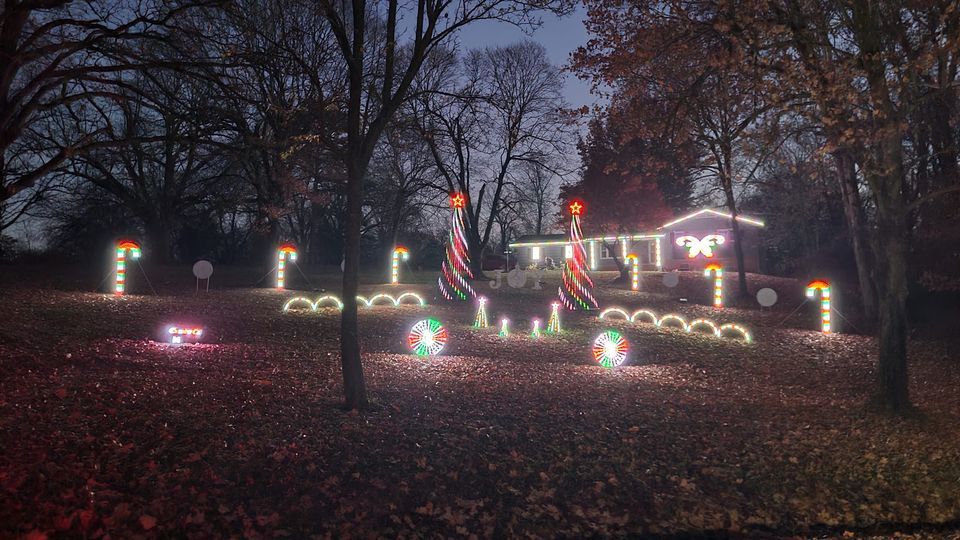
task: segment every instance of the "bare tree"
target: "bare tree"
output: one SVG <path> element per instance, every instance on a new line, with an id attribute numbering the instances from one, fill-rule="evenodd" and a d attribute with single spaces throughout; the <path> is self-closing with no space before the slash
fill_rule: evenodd
<path id="1" fill-rule="evenodd" d="M 367 407 L 367 398 L 363 375 L 357 326 L 357 306 L 355 298 L 358 284 L 363 188 L 368 167 L 379 139 L 401 105 L 409 96 L 410 90 L 427 57 L 436 49 L 450 42 L 460 28 L 479 20 L 502 20 L 524 25 L 536 23 L 530 16 L 538 8 L 552 8 L 559 11 L 568 1 L 471 0 L 420 0 L 403 4 L 397 0 L 369 4 L 364 0 L 317 0 L 329 23 L 347 67 L 346 76 L 348 85 L 346 145 L 343 158 L 347 171 L 347 224 L 345 242 L 345 266 L 342 295 L 345 299 L 341 327 L 341 358 L 344 377 L 345 405 L 349 408 Z M 403 48 L 397 41 L 404 35 L 410 36 L 409 46 Z"/>
<path id="2" fill-rule="evenodd" d="M 504 207 L 504 198 L 513 187 L 514 174 L 523 166 L 532 164 L 549 169 L 557 156 L 566 152 L 570 142 L 569 124 L 561 112 L 564 105 L 561 95 L 562 81 L 559 71 L 551 65 L 542 46 L 532 42 L 521 43 L 471 52 L 463 62 L 462 83 L 456 95 L 429 96 L 422 100 L 423 112 L 422 125 L 434 159 L 440 189 L 447 192 L 458 191 L 469 194 L 466 209 L 466 232 L 474 274 L 481 275 L 482 254 L 488 245 L 497 216 Z"/>
<path id="3" fill-rule="evenodd" d="M 34 186 L 72 157 L 108 143 L 100 138 L 109 127 L 97 123 L 84 124 L 82 129 L 69 132 L 70 137 L 54 136 L 46 130 L 57 127 L 57 116 L 62 115 L 65 107 L 79 101 L 126 99 L 119 90 L 124 84 L 121 74 L 140 67 L 157 64 L 139 55 L 145 43 L 163 41 L 168 37 L 167 26 L 178 14 L 202 2 L 189 2 L 152 0 L 128 4 L 121 8 L 110 3 L 98 3 L 75 0 L 23 0 L 4 2 L 0 14 L 0 187 L 0 201 L 6 201 Z M 19 204 L 34 200 L 28 196 Z"/>

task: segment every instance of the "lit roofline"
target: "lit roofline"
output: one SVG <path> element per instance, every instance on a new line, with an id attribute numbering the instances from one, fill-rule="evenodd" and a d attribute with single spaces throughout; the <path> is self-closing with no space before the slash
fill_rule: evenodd
<path id="1" fill-rule="evenodd" d="M 730 219 L 732 215 L 711 209 L 702 209 L 665 224 L 657 229 L 663 229 L 705 213 L 709 213 Z M 764 222 L 741 216 L 737 216 L 738 220 L 761 227 L 765 226 Z"/>
<path id="2" fill-rule="evenodd" d="M 663 238 L 665 234 L 637 234 L 633 235 L 610 236 L 602 237 L 592 237 L 583 239 L 584 242 L 611 241 L 615 241 L 623 239 L 627 239 L 634 240 L 652 238 Z M 531 242 L 512 243 L 508 244 L 510 248 L 519 247 L 532 247 L 539 246 L 566 245 L 571 242 L 568 240 L 553 240 L 555 241 Z"/>

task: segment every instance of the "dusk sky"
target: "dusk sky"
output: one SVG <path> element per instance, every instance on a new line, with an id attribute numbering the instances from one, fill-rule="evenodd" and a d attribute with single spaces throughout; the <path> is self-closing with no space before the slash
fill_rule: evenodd
<path id="1" fill-rule="evenodd" d="M 543 17 L 543 25 L 530 36 L 513 25 L 491 21 L 478 22 L 467 26 L 460 34 L 461 44 L 465 49 L 494 45 L 501 45 L 532 38 L 545 46 L 552 62 L 557 66 L 565 67 L 569 59 L 569 55 L 578 47 L 586 43 L 589 37 L 582 23 L 587 14 L 581 5 L 572 15 L 561 18 L 550 15 Z M 566 73 L 565 96 L 572 106 L 591 105 L 597 100 L 590 93 L 589 83 L 578 79 L 575 75 Z"/>

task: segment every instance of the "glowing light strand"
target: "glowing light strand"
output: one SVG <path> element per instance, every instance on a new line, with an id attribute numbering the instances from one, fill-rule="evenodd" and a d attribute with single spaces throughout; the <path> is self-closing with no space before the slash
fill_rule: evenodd
<path id="1" fill-rule="evenodd" d="M 806 291 L 806 296 L 811 299 L 814 299 L 819 291 L 820 299 L 821 329 L 823 334 L 829 334 L 832 332 L 831 323 L 831 288 L 828 282 L 821 280 L 816 280 L 808 284 Z"/>
<path id="2" fill-rule="evenodd" d="M 133 241 L 127 240 L 119 241 L 116 248 L 116 273 L 115 294 L 119 296 L 123 295 L 125 291 L 126 279 L 126 255 L 128 251 L 131 259 L 139 259 L 141 256 L 141 249 L 139 244 Z"/>
<path id="3" fill-rule="evenodd" d="M 392 255 L 391 272 L 391 284 L 395 285 L 399 284 L 399 271 L 400 261 L 407 261 L 409 257 L 409 250 L 402 246 L 396 246 L 393 251 Z"/>
<path id="4" fill-rule="evenodd" d="M 616 331 L 612 330 L 607 330 L 600 334 L 593 342 L 593 353 L 595 361 L 601 366 L 605 368 L 613 368 L 621 365 L 626 361 L 629 345 L 626 339 Z"/>
<path id="5" fill-rule="evenodd" d="M 668 314 L 659 318 L 655 312 L 645 309 L 636 310 L 632 315 L 628 315 L 627 311 L 618 307 L 610 307 L 603 310 L 598 318 L 602 320 L 610 320 L 612 315 L 627 322 L 644 322 L 652 324 L 659 328 L 668 328 L 675 327 L 692 334 L 697 327 L 708 327 L 710 331 L 709 335 L 719 338 L 731 334 L 739 334 L 746 343 L 752 343 L 752 336 L 748 330 L 739 324 L 731 323 L 720 325 L 708 319 L 696 319 L 688 323 L 683 317 L 677 314 Z"/>
<path id="6" fill-rule="evenodd" d="M 295 262 L 297 257 L 297 248 L 291 244 L 283 244 L 278 250 L 277 277 L 277 289 L 281 290 L 285 288 L 285 272 L 287 259 L 291 262 Z"/>
<path id="7" fill-rule="evenodd" d="M 534 338 L 538 338 L 541 336 L 541 332 L 540 327 L 541 321 L 536 318 L 532 320 L 532 328 L 531 332 L 530 337 Z"/>
<path id="8" fill-rule="evenodd" d="M 562 274 L 562 283 L 558 290 L 560 301 L 565 308 L 571 310 L 589 310 L 598 309 L 598 304 L 592 293 L 594 285 L 588 274 L 586 263 L 587 258 L 580 223 L 580 219 L 584 209 L 582 202 L 574 199 L 568 207 L 571 214 L 570 237 L 570 244 L 573 249 L 573 257 L 566 260 Z"/>
<path id="9" fill-rule="evenodd" d="M 503 318 L 500 323 L 499 337 L 509 337 L 509 319 Z"/>
<path id="10" fill-rule="evenodd" d="M 465 300 L 476 297 L 476 293 L 465 278 L 473 279 L 473 275 L 469 267 L 470 258 L 464 228 L 463 209 L 466 203 L 464 195 L 455 192 L 451 197 L 451 205 L 453 209 L 452 224 L 445 252 L 445 258 L 442 264 L 441 275 L 438 279 L 438 285 L 442 296 L 448 300 Z"/>
<path id="11" fill-rule="evenodd" d="M 407 340 L 408 347 L 418 356 L 431 356 L 439 354 L 445 346 L 448 339 L 448 335 L 447 331 L 440 322 L 434 319 L 424 319 L 416 323 L 411 329 L 408 335 Z"/>
<path id="12" fill-rule="evenodd" d="M 409 305 L 426 306 L 425 300 L 414 292 L 404 292 L 395 298 L 389 294 L 383 293 L 379 293 L 369 299 L 363 296 L 356 296 L 358 302 L 369 308 L 379 305 L 385 305 L 397 307 L 404 305 Z M 295 297 L 288 300 L 284 305 L 282 310 L 286 312 L 301 304 L 315 312 L 326 304 L 341 310 L 343 305 L 340 299 L 332 295 L 327 295 L 319 298 L 315 302 L 305 297 Z M 407 299 L 413 299 L 415 303 L 403 301 Z"/>
<path id="13" fill-rule="evenodd" d="M 710 277 L 713 273 L 714 284 L 713 306 L 716 308 L 721 308 L 723 304 L 722 295 L 723 297 L 723 280 L 722 282 L 723 273 L 722 266 L 715 263 L 711 263 L 705 267 L 704 273 L 704 277 Z"/>

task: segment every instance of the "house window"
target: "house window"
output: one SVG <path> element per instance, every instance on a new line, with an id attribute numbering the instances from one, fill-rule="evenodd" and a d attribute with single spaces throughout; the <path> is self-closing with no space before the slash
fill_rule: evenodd
<path id="1" fill-rule="evenodd" d="M 613 257 L 613 253 L 611 248 L 609 248 L 605 243 L 603 246 L 602 244 L 601 254 L 601 258 L 604 259 L 612 259 Z"/>
<path id="2" fill-rule="evenodd" d="M 531 250 L 531 260 L 535 261 L 539 261 L 541 258 L 541 248 L 539 247 L 532 247 Z"/>
<path id="3" fill-rule="evenodd" d="M 570 259 L 573 258 L 573 246 L 568 244 L 569 245 L 565 245 L 564 250 L 564 255 L 566 259 Z"/>

